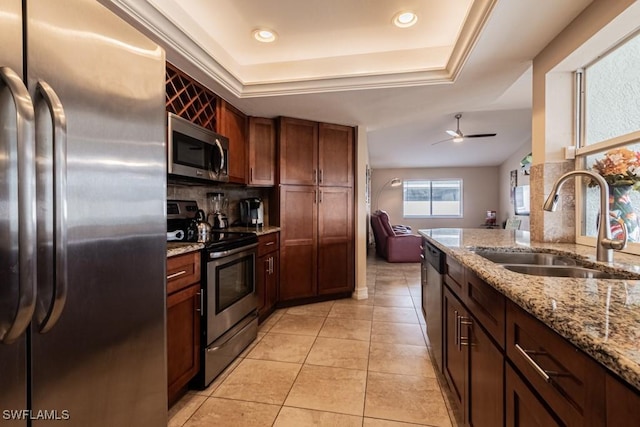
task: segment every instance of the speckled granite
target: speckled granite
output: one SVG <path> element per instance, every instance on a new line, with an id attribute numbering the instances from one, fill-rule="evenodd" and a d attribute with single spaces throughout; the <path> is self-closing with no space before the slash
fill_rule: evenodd
<path id="1" fill-rule="evenodd" d="M 167 242 L 167 257 L 169 257 L 186 253 L 200 250 L 204 248 L 204 244 L 200 243 L 188 242 Z"/>
<path id="2" fill-rule="evenodd" d="M 602 269 L 619 269 L 627 271 L 633 277 L 640 273 L 640 257 L 616 252 L 614 256 L 615 265 L 608 266 L 595 260 L 595 248 L 567 243 L 530 243 L 529 232 L 505 230 L 462 229 L 431 229 L 418 232 L 444 251 L 474 271 L 489 284 L 588 354 L 636 388 L 640 390 L 640 280 L 586 279 L 534 276 L 515 273 L 476 254 L 472 250 L 476 248 L 512 248 L 525 251 L 533 249 L 576 256 Z"/>
<path id="3" fill-rule="evenodd" d="M 258 236 L 272 233 L 280 231 L 280 227 L 272 226 L 251 227 L 243 226 L 232 226 L 225 230 L 231 232 L 251 232 L 257 234 Z"/>

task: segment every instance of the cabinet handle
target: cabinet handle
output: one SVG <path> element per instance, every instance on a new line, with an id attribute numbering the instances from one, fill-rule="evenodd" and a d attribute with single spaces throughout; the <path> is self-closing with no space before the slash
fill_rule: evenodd
<path id="1" fill-rule="evenodd" d="M 530 357 L 529 353 L 534 354 L 541 354 L 543 353 L 523 349 L 519 344 L 515 344 L 516 349 L 525 359 L 547 383 L 551 383 L 551 378 L 547 372 L 542 368 Z"/>
<path id="2" fill-rule="evenodd" d="M 460 327 L 459 323 L 459 319 L 460 317 L 457 310 L 455 310 L 454 313 L 456 319 L 455 322 L 455 329 L 454 344 L 460 351 L 459 338 L 459 327 Z"/>
<path id="3" fill-rule="evenodd" d="M 323 199 L 323 191 L 321 190 L 319 190 L 319 202 L 322 203 Z"/>
<path id="4" fill-rule="evenodd" d="M 462 326 L 472 326 L 473 324 L 472 320 L 471 319 L 467 317 L 461 316 L 460 319 L 460 336 L 459 340 L 460 344 L 460 348 L 461 350 L 461 346 L 467 346 L 471 345 L 471 340 L 469 334 L 465 337 L 462 336 Z"/>
<path id="5" fill-rule="evenodd" d="M 265 246 L 268 246 L 276 244 L 275 243 L 275 241 L 269 241 L 271 242 L 267 242 L 263 245 Z"/>
<path id="6" fill-rule="evenodd" d="M 323 181 L 323 169 L 320 169 L 319 172 L 319 183 L 322 183 Z"/>
<path id="7" fill-rule="evenodd" d="M 270 257 L 269 260 L 269 274 L 273 274 L 273 257 Z"/>
<path id="8" fill-rule="evenodd" d="M 318 204 L 318 191 L 316 190 L 314 190 L 314 204 Z"/>
<path id="9" fill-rule="evenodd" d="M 200 307 L 196 308 L 196 311 L 200 313 L 201 317 L 203 314 L 203 309 L 204 305 L 203 296 L 202 290 L 198 292 L 199 300 L 199 306 Z"/>
<path id="10" fill-rule="evenodd" d="M 167 276 L 167 280 L 170 280 L 174 278 L 178 277 L 182 275 L 187 274 L 187 271 L 185 270 L 183 270 L 178 272 Z"/>
<path id="11" fill-rule="evenodd" d="M 313 169 L 314 179 L 313 177 L 314 181 L 314 183 L 315 185 L 318 181 L 318 171 L 317 169 Z"/>
<path id="12" fill-rule="evenodd" d="M 252 183 L 253 183 L 253 168 L 250 168 L 250 177 L 249 182 Z"/>

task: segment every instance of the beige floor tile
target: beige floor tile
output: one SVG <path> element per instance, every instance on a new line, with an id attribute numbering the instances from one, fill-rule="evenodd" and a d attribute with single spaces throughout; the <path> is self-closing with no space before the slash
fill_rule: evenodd
<path id="1" fill-rule="evenodd" d="M 234 427 L 238 426 L 249 427 L 271 427 L 276 418 L 280 409 L 280 405 L 273 405 L 261 403 L 229 400 L 227 399 L 209 398 L 185 425 L 185 427 L 198 427 L 225 426 Z"/>
<path id="2" fill-rule="evenodd" d="M 311 350 L 306 360 L 306 364 L 364 370 L 367 369 L 369 354 L 369 343 L 365 341 L 318 337 Z"/>
<path id="3" fill-rule="evenodd" d="M 302 315 L 294 315 L 284 314 L 273 326 L 270 331 L 276 333 L 284 333 L 291 334 L 316 336 L 320 330 L 325 320 L 325 317 Z"/>
<path id="4" fill-rule="evenodd" d="M 378 276 L 375 281 L 375 286 L 401 286 L 406 288 L 407 284 L 406 279 L 402 276 Z"/>
<path id="5" fill-rule="evenodd" d="M 419 324 L 391 323 L 387 322 L 372 322 L 371 339 L 372 342 L 392 343 L 415 345 L 425 345 L 425 343 L 420 326 Z"/>
<path id="6" fill-rule="evenodd" d="M 374 305 L 376 306 L 399 307 L 414 308 L 413 302 L 410 296 L 381 295 L 376 293 L 374 300 Z"/>
<path id="7" fill-rule="evenodd" d="M 406 296 L 410 296 L 409 288 L 405 285 L 399 284 L 376 284 L 376 295 L 391 295 Z"/>
<path id="8" fill-rule="evenodd" d="M 320 316 L 322 317 L 327 315 L 331 309 L 334 304 L 334 301 L 319 302 L 321 303 L 308 304 L 287 308 L 285 313 L 292 315 L 301 315 Z"/>
<path id="9" fill-rule="evenodd" d="M 327 318 L 323 326 L 318 335 L 320 337 L 340 338 L 366 341 L 370 341 L 371 325 L 372 321 L 366 320 L 345 319 L 339 318 Z"/>
<path id="10" fill-rule="evenodd" d="M 329 367 L 304 365 L 299 374 L 285 402 L 285 406 L 290 406 L 345 414 L 362 416 L 367 375 L 366 371 Z"/>
<path id="11" fill-rule="evenodd" d="M 339 300 L 336 301 L 334 306 L 337 305 L 373 305 L 373 298 L 371 298 L 371 289 L 369 289 L 369 298 L 363 299 L 358 300 L 353 298 L 347 298 Z"/>
<path id="12" fill-rule="evenodd" d="M 418 346 L 399 344 L 378 343 L 374 342 L 370 345 L 369 371 L 429 377 L 436 378 L 436 376 L 426 345 Z"/>
<path id="13" fill-rule="evenodd" d="M 365 403 L 365 416 L 375 418 L 436 426 L 452 426 L 444 400 L 436 379 L 421 377 L 372 372 L 368 372 L 367 389 Z"/>
<path id="14" fill-rule="evenodd" d="M 238 357 L 243 358 L 247 356 L 255 347 L 262 339 L 266 334 L 266 332 L 260 331 L 258 331 L 256 339 L 252 342 L 242 351 Z"/>
<path id="15" fill-rule="evenodd" d="M 415 308 L 390 307 L 380 306 L 374 306 L 373 321 L 378 322 L 414 323 L 419 323 Z"/>
<path id="16" fill-rule="evenodd" d="M 395 421 L 386 420 L 371 418 L 366 418 L 365 416 L 363 423 L 363 427 L 406 427 L 419 426 L 423 426 L 423 424 L 419 424 L 399 422 Z"/>
<path id="17" fill-rule="evenodd" d="M 217 397 L 275 404 L 282 404 L 290 390 L 301 368 L 300 364 L 261 360 L 244 359 L 240 364 L 223 382 L 214 392 L 213 396 Z"/>
<path id="18" fill-rule="evenodd" d="M 256 344 L 252 351 L 245 358 L 297 363 L 303 363 L 316 338 L 312 336 L 285 334 L 279 334 L 274 332 L 270 332 L 264 336 L 260 342 Z"/>
<path id="19" fill-rule="evenodd" d="M 197 394 L 192 392 L 189 392 L 184 396 L 169 409 L 168 418 L 168 427 L 182 427 L 185 423 L 196 411 L 204 402 L 207 398 L 206 396 Z"/>
<path id="20" fill-rule="evenodd" d="M 335 427 L 362 427 L 362 417 L 358 416 L 341 414 L 304 409 L 299 408 L 283 407 L 276 420 L 274 427 L 292 427 L 313 426 L 324 427 L 328 426 Z"/>
<path id="21" fill-rule="evenodd" d="M 365 320 L 372 320 L 373 313 L 373 309 L 374 309 L 372 305 L 365 305 L 345 304 L 335 303 L 328 315 L 329 318 L 335 317 L 338 318 L 350 319 Z"/>
<path id="22" fill-rule="evenodd" d="M 259 325 L 259 329 L 258 327 L 259 332 L 268 332 L 283 315 L 284 314 L 284 310 L 278 310 L 271 314 L 263 323 Z"/>
<path id="23" fill-rule="evenodd" d="M 235 368 L 240 365 L 240 363 L 245 359 L 238 357 L 217 376 L 211 383 L 208 387 L 203 390 L 196 390 L 195 393 L 204 395 L 209 396 L 215 391 Z"/>

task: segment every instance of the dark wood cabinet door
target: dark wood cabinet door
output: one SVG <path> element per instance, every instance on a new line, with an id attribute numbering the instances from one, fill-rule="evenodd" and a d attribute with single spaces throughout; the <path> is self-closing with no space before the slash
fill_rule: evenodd
<path id="1" fill-rule="evenodd" d="M 280 279 L 279 296 L 282 301 L 315 296 L 317 292 L 317 216 L 318 194 L 316 186 L 298 186 L 280 185 L 280 225 L 281 229 L 280 242 Z"/>
<path id="2" fill-rule="evenodd" d="M 352 291 L 354 283 L 353 218 L 353 192 L 351 188 L 339 187 L 319 187 L 318 220 L 318 294 L 326 294 Z"/>
<path id="3" fill-rule="evenodd" d="M 279 122 L 279 160 L 280 184 L 306 185 L 316 185 L 318 174 L 318 124 L 315 122 L 290 118 L 281 118 Z"/>
<path id="4" fill-rule="evenodd" d="M 354 131 L 352 127 L 321 123 L 319 125 L 319 185 L 326 186 L 335 186 L 352 187 L 354 183 Z"/>
<path id="5" fill-rule="evenodd" d="M 477 427 L 491 427 L 504 425 L 504 417 L 503 413 L 504 407 L 502 396 L 504 391 L 503 383 L 504 371 L 504 358 L 502 353 L 475 319 L 471 319 L 471 325 L 462 325 L 461 332 L 463 343 L 468 341 L 469 361 L 468 394 L 469 398 L 468 411 L 468 424 Z"/>
<path id="6" fill-rule="evenodd" d="M 229 139 L 228 171 L 230 182 L 243 184 L 247 184 L 247 166 L 248 162 L 247 153 L 247 142 L 248 120 L 247 116 L 227 102 L 219 98 L 218 117 L 218 132 Z"/>
<path id="7" fill-rule="evenodd" d="M 637 391 L 610 375 L 607 375 L 606 382 L 606 412 L 607 426 L 622 426 L 629 425 L 632 421 L 636 423 L 640 421 L 640 392 Z"/>
<path id="8" fill-rule="evenodd" d="M 506 427 L 550 427 L 562 425 L 556 419 L 553 413 L 544 405 L 519 376 L 510 365 L 507 364 L 506 369 L 505 389 L 506 419 Z"/>
<path id="9" fill-rule="evenodd" d="M 266 289 L 270 268 L 270 255 L 266 255 L 257 257 L 256 266 L 256 290 L 255 290 L 257 298 L 257 311 L 259 315 L 265 311 L 266 305 Z"/>
<path id="10" fill-rule="evenodd" d="M 462 305 L 446 286 L 443 289 L 443 318 L 444 322 L 443 341 L 444 356 L 443 365 L 443 370 L 457 404 L 464 411 L 464 405 L 467 401 L 466 394 L 466 379 L 467 353 L 460 344 L 460 317 L 467 315 Z"/>
<path id="11" fill-rule="evenodd" d="M 167 296 L 167 358 L 168 394 L 170 406 L 179 396 L 181 391 L 199 370 L 200 324 L 200 285 L 199 283 Z"/>
<path id="12" fill-rule="evenodd" d="M 276 142 L 275 121 L 271 119 L 254 117 L 249 117 L 249 144 L 248 142 L 249 171 L 248 184 L 258 186 L 273 186 L 275 182 L 276 146 Z"/>
<path id="13" fill-rule="evenodd" d="M 279 275 L 279 251 L 276 251 L 270 254 L 271 262 L 271 270 L 269 275 L 267 275 L 267 279 L 265 289 L 265 308 L 266 312 L 270 312 L 275 306 L 278 301 Z"/>

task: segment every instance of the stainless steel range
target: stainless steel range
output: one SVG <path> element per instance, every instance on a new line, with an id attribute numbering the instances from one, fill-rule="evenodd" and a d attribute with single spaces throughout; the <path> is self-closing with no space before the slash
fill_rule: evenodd
<path id="1" fill-rule="evenodd" d="M 257 336 L 257 297 L 255 292 L 256 272 L 256 263 L 258 240 L 256 235 L 252 233 L 213 232 L 202 253 L 201 296 L 201 369 L 191 385 L 200 388 L 206 388 Z M 189 230 L 198 210 L 196 202 L 190 201 L 176 201 L 168 200 L 168 234 L 177 230 Z M 183 240 L 193 239 L 193 234 L 185 231 Z"/>

